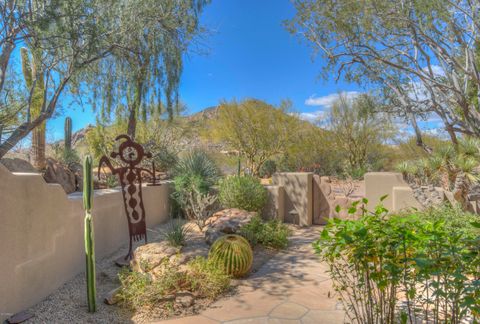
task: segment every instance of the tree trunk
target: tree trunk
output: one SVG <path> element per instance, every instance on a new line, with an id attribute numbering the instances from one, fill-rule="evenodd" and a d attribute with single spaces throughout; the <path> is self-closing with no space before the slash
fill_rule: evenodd
<path id="1" fill-rule="evenodd" d="M 136 131 L 136 109 L 135 107 L 131 107 L 129 116 L 128 123 L 127 133 L 133 141 L 134 137 L 135 139 Z"/>
<path id="2" fill-rule="evenodd" d="M 46 162 L 45 159 L 45 122 L 43 124 L 36 128 L 32 131 L 32 144 L 31 149 L 32 165 L 38 170 L 44 170 Z"/>

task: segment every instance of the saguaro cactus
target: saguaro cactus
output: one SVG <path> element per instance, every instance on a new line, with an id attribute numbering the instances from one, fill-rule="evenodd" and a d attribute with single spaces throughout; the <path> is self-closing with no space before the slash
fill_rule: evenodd
<path id="1" fill-rule="evenodd" d="M 71 150 L 72 144 L 72 120 L 70 117 L 66 117 L 65 119 L 64 128 L 65 136 L 64 134 L 65 140 L 64 138 L 65 144 L 65 152 L 67 152 Z"/>
<path id="2" fill-rule="evenodd" d="M 32 53 L 32 57 L 30 61 L 29 52 L 27 48 L 21 48 L 22 69 L 26 85 L 29 90 L 34 85 L 30 107 L 30 112 L 32 121 L 40 115 L 43 103 L 45 86 L 43 74 L 38 72 L 39 66 L 38 54 Z M 32 163 L 34 167 L 40 170 L 45 168 L 45 121 L 32 131 L 32 143 L 31 147 L 32 153 Z"/>
<path id="3" fill-rule="evenodd" d="M 96 294 L 95 271 L 94 235 L 93 224 L 91 210 L 93 203 L 93 188 L 92 165 L 92 159 L 88 154 L 85 158 L 83 168 L 84 181 L 83 188 L 83 201 L 85 212 L 85 242 L 86 264 L 87 299 L 88 311 L 92 313 L 96 311 Z"/>

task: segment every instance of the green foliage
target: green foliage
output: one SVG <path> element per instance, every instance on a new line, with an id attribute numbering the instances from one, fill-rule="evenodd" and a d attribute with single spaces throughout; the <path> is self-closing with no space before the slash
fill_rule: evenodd
<path id="1" fill-rule="evenodd" d="M 197 216 L 197 211 L 203 215 L 203 212 L 207 212 L 216 199 L 208 194 L 212 187 L 218 180 L 220 173 L 215 163 L 209 158 L 207 154 L 201 151 L 193 151 L 188 153 L 177 162 L 174 171 L 174 186 L 175 190 L 173 194 L 174 198 L 182 209 L 188 219 L 199 219 Z"/>
<path id="2" fill-rule="evenodd" d="M 265 222 L 258 216 L 256 216 L 247 224 L 240 229 L 240 234 L 248 240 L 251 244 L 253 246 L 260 244 L 266 247 L 276 249 L 285 249 L 288 245 L 288 238 L 291 232 L 287 226 L 277 220 L 270 220 Z"/>
<path id="3" fill-rule="evenodd" d="M 261 211 L 266 203 L 268 195 L 267 191 L 257 178 L 250 176 L 230 176 L 221 180 L 219 186 L 219 200 L 223 207 L 228 208 L 236 208 L 248 211 Z"/>
<path id="4" fill-rule="evenodd" d="M 414 319 L 424 322 L 460 323 L 470 313 L 478 321 L 480 314 L 480 281 L 480 258 L 478 249 L 479 233 L 475 226 L 480 218 L 449 207 L 412 212 L 399 215 L 387 215 L 387 210 L 380 205 L 371 213 L 362 208 L 364 215 L 357 220 L 346 220 L 334 219 L 326 226 L 314 247 L 321 260 L 328 264 L 335 289 L 339 294 L 348 312 L 351 321 L 374 323 L 412 323 Z M 358 207 L 357 203 L 348 211 L 354 214 Z M 402 300 L 404 306 L 401 311 L 397 307 Z"/>
<path id="5" fill-rule="evenodd" d="M 259 172 L 259 176 L 262 178 L 270 178 L 276 172 L 277 166 L 275 161 L 271 160 L 267 160 L 261 167 Z"/>
<path id="6" fill-rule="evenodd" d="M 253 251 L 248 241 L 240 235 L 228 234 L 222 236 L 215 241 L 212 245 L 209 252 L 209 259 L 212 263 L 216 264 L 218 268 L 222 269 L 225 273 L 234 277 L 241 277 L 246 276 L 249 272 L 253 262 Z"/>
<path id="7" fill-rule="evenodd" d="M 86 265 L 87 298 L 88 311 L 92 313 L 96 311 L 96 290 L 95 267 L 95 257 L 94 236 L 93 221 L 91 213 L 93 202 L 93 186 L 92 165 L 92 161 L 91 157 L 87 155 L 84 160 L 83 173 L 84 177 L 83 190 L 83 205 L 85 210 L 84 237 L 85 243 Z"/>
<path id="8" fill-rule="evenodd" d="M 293 145 L 296 134 L 301 125 L 301 121 L 295 116 L 288 115 L 288 110 L 291 105 L 289 101 L 284 101 L 279 107 L 275 107 L 260 100 L 252 99 L 248 99 L 241 102 L 223 102 L 218 109 L 217 116 L 211 120 L 208 130 L 208 136 L 219 142 L 226 143 L 231 149 L 239 152 L 246 161 L 246 166 L 253 175 L 257 175 L 262 165 L 266 161 L 286 152 L 289 147 Z"/>
<path id="9" fill-rule="evenodd" d="M 131 271 L 125 267 L 119 274 L 119 278 L 121 283 L 121 288 L 118 295 L 122 306 L 135 310 L 145 307 L 162 305 L 167 308 L 168 305 L 163 298 L 174 294 L 181 291 L 188 291 L 197 295 L 201 298 L 208 298 L 213 300 L 226 291 L 230 285 L 230 277 L 208 260 L 202 257 L 198 257 L 188 263 L 186 271 L 182 271 L 175 262 L 170 262 L 167 258 L 160 266 L 159 272 L 163 274 L 154 281 L 148 274 Z"/>
<path id="10" fill-rule="evenodd" d="M 108 174 L 107 174 L 105 178 L 105 183 L 108 189 L 109 188 L 114 188 L 118 186 L 118 177 L 116 175 Z"/>
<path id="11" fill-rule="evenodd" d="M 480 175 L 477 168 L 480 164 L 480 140 L 471 138 L 461 138 L 456 147 L 449 143 L 445 143 L 437 148 L 433 153 L 420 159 L 408 161 L 403 161 L 396 166 L 397 171 L 401 172 L 409 182 L 414 182 L 420 185 L 433 185 L 440 186 L 447 190 L 452 190 L 459 185 L 458 180 L 462 180 L 467 187 L 480 181 Z"/>
<path id="12" fill-rule="evenodd" d="M 81 159 L 78 154 L 76 150 L 72 149 L 68 150 L 63 146 L 57 143 L 56 143 L 52 145 L 52 146 L 54 157 L 56 160 L 67 166 L 73 163 L 80 163 Z"/>
<path id="13" fill-rule="evenodd" d="M 168 241 L 170 245 L 176 247 L 185 245 L 187 239 L 190 231 L 186 224 L 183 220 L 176 218 L 178 219 L 172 219 L 169 225 L 169 227 L 165 235 L 166 240 Z"/>

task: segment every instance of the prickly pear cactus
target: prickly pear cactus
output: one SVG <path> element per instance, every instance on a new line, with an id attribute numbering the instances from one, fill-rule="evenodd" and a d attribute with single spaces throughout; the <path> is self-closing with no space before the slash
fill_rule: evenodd
<path id="1" fill-rule="evenodd" d="M 248 274 L 253 262 L 253 253 L 249 243 L 246 239 L 238 235 L 228 234 L 217 239 L 213 244 L 209 252 L 209 258 L 220 268 L 224 270 L 224 272 L 234 277 L 242 277 Z"/>

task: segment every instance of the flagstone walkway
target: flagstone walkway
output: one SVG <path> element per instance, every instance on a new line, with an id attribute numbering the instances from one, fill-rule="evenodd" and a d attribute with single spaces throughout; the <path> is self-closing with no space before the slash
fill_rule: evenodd
<path id="1" fill-rule="evenodd" d="M 280 252 L 271 259 L 257 272 L 248 279 L 241 282 L 236 295 L 218 301 L 199 315 L 158 322 L 166 324 L 201 324 L 228 323 L 234 324 L 279 323 L 327 324 L 344 323 L 345 316 L 340 303 L 335 297 L 328 274 L 326 265 L 319 262 L 313 251 L 311 244 L 319 236 L 320 226 L 304 229 L 296 229 L 292 238 L 292 245 L 284 252 Z"/>

